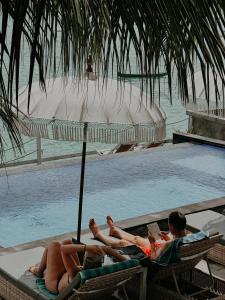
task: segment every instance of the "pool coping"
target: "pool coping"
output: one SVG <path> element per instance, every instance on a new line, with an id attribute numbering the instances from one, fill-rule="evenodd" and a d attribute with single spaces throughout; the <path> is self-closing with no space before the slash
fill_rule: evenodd
<path id="1" fill-rule="evenodd" d="M 192 143 L 205 144 L 217 147 L 224 148 L 225 148 L 225 141 L 207 137 L 198 135 L 196 134 L 187 133 L 179 132 L 175 132 L 177 133 L 173 133 L 173 144 L 177 145 L 178 144 L 188 143 Z"/>
<path id="2" fill-rule="evenodd" d="M 205 210 L 218 208 L 224 206 L 225 206 L 225 197 L 222 197 L 209 200 L 191 204 L 166 210 L 161 211 L 148 214 L 115 222 L 116 225 L 126 230 L 131 230 L 142 226 L 142 227 L 152 222 L 157 222 L 161 221 L 166 220 L 170 212 L 177 210 L 185 214 L 188 214 Z M 49 237 L 42 239 L 21 244 L 6 248 L 0 248 L 0 255 L 3 255 L 19 251 L 21 251 L 41 246 L 45 247 L 52 241 L 61 241 L 67 239 L 71 239 L 72 237 L 76 237 L 76 231 L 72 232 L 67 232 L 67 233 Z M 88 229 L 83 229 L 81 234 L 86 234 L 91 231 Z M 108 227 L 105 225 L 101 225 L 100 228 L 104 229 Z"/>
<path id="3" fill-rule="evenodd" d="M 81 164 L 81 156 L 79 157 L 75 157 L 64 160 L 58 161 L 47 161 L 40 164 L 32 164 L 26 165 L 12 166 L 4 168 L 0 168 L 0 177 L 5 176 L 16 175 L 25 172 L 32 172 L 44 170 L 69 166 L 75 166 Z M 165 143 L 156 147 L 137 150 L 135 151 L 119 152 L 121 153 L 109 154 L 102 155 L 96 154 L 88 155 L 85 162 L 110 160 L 122 157 L 124 157 L 147 153 L 151 153 L 161 151 L 167 151 L 168 149 L 188 147 L 188 145 L 193 143 L 188 142 L 184 143 L 180 143 L 175 145 L 172 143 Z"/>

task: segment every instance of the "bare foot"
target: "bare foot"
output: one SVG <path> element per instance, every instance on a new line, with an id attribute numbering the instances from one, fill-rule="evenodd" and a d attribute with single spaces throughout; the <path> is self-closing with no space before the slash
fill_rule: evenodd
<path id="1" fill-rule="evenodd" d="M 112 217 L 111 216 L 107 216 L 106 219 L 107 223 L 109 227 L 109 228 L 114 227 L 114 223 Z"/>
<path id="2" fill-rule="evenodd" d="M 113 220 L 111 216 L 107 216 L 106 219 L 107 223 L 109 227 L 109 235 L 111 236 L 120 238 L 120 236 L 114 224 Z"/>
<path id="3" fill-rule="evenodd" d="M 92 219 L 90 219 L 89 222 L 89 228 L 93 234 L 94 238 L 98 238 L 98 234 L 100 230 L 98 227 L 96 222 L 94 218 Z"/>
<path id="4" fill-rule="evenodd" d="M 44 275 L 38 271 L 39 268 L 35 266 L 31 266 L 29 269 L 29 272 L 33 273 L 34 275 L 40 278 Z"/>

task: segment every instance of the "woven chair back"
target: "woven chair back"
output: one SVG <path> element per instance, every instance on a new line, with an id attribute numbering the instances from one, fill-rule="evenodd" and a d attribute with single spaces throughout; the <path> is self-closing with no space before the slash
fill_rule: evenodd
<path id="1" fill-rule="evenodd" d="M 98 290 L 103 289 L 111 288 L 121 282 L 125 280 L 127 280 L 131 279 L 133 275 L 139 273 L 142 268 L 141 266 L 138 266 L 119 271 L 109 274 L 101 276 L 86 280 L 84 284 L 78 289 L 78 292 L 85 292 Z"/>
<path id="2" fill-rule="evenodd" d="M 181 260 L 185 260 L 192 259 L 192 256 L 199 257 L 206 255 L 206 254 L 215 244 L 219 242 L 223 235 L 219 234 L 215 234 L 217 235 L 210 236 L 209 238 L 199 241 L 189 244 L 182 245 L 180 248 L 181 258 Z"/>
<path id="3" fill-rule="evenodd" d="M 200 260 L 204 259 L 209 251 L 215 244 L 219 242 L 223 235 L 219 234 L 216 234 L 204 240 L 198 241 L 190 244 L 182 245 L 180 248 L 181 257 L 181 261 L 176 263 L 174 263 L 166 267 L 160 267 L 154 277 L 153 281 L 165 278 L 172 275 L 172 272 L 175 272 L 177 274 L 185 272 L 190 270 L 195 267 L 198 262 L 200 262 Z"/>

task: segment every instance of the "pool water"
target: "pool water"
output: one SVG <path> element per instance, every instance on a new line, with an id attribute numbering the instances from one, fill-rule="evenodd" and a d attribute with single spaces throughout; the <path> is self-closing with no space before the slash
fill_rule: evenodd
<path id="1" fill-rule="evenodd" d="M 225 196 L 225 150 L 219 148 L 203 145 L 182 144 L 182 145 L 161 147 L 157 149 L 131 153 L 124 155 L 117 155 L 112 158 L 105 157 L 94 160 L 88 160 L 86 166 L 82 228 L 86 228 L 90 218 L 95 217 L 100 225 L 105 223 L 105 216 L 109 214 L 113 216 L 115 220 L 119 220 L 202 201 Z M 77 225 L 80 167 L 79 163 L 34 171 L 18 172 L 14 175 L 0 176 L 0 187 L 1 191 L 0 202 L 0 226 L 1 230 L 0 237 L 0 245 L 6 247 L 75 230 Z"/>

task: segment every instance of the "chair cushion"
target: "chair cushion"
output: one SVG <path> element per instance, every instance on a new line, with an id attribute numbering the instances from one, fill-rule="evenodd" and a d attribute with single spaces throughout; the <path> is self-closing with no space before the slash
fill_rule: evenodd
<path id="1" fill-rule="evenodd" d="M 201 231 L 196 233 L 177 239 L 176 239 L 172 242 L 170 244 L 163 254 L 155 261 L 155 263 L 161 266 L 167 266 L 170 264 L 180 261 L 180 252 L 179 250 L 181 245 L 186 244 L 188 244 L 202 240 L 208 237 L 209 235 L 209 233 L 204 231 Z"/>
<path id="2" fill-rule="evenodd" d="M 59 293 L 54 293 L 49 291 L 46 287 L 45 284 L 45 280 L 42 278 L 38 278 L 36 281 L 37 288 L 38 288 L 41 293 L 45 295 L 48 299 L 52 300 L 56 298 L 58 294 Z"/>
<path id="3" fill-rule="evenodd" d="M 89 269 L 81 271 L 79 273 L 81 284 L 83 284 L 86 280 L 100 276 L 113 273 L 121 270 L 131 268 L 140 265 L 140 264 L 139 260 L 135 259 L 131 259 L 121 262 L 115 263 L 111 265 L 104 266 L 92 269 Z"/>
<path id="4" fill-rule="evenodd" d="M 110 265 L 105 266 L 96 268 L 94 269 L 90 269 L 84 270 L 79 272 L 76 277 L 78 276 L 79 277 L 77 281 L 81 283 L 82 284 L 84 284 L 86 280 L 100 276 L 101 276 L 115 272 L 134 267 L 140 265 L 140 264 L 139 260 L 135 259 L 131 259 L 129 260 L 128 260 Z M 54 293 L 49 291 L 46 287 L 45 285 L 45 281 L 43 278 L 39 278 L 36 280 L 36 284 L 39 291 L 46 296 L 49 300 L 53 300 L 57 297 L 58 293 Z"/>
<path id="5" fill-rule="evenodd" d="M 182 238 L 181 239 L 182 244 L 187 244 L 202 240 L 208 237 L 209 237 L 209 232 L 205 231 L 199 231 L 201 232 L 194 233 L 190 235 L 188 235 Z"/>

